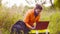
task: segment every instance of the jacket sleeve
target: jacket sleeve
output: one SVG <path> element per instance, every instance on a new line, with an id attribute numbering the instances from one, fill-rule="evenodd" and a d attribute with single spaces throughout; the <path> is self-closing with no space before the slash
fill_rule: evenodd
<path id="1" fill-rule="evenodd" d="M 26 13 L 24 20 L 25 23 L 27 27 L 31 29 L 32 27 L 28 24 L 29 22 L 30 17 L 30 13 L 28 13 L 30 12 Z"/>
<path id="2" fill-rule="evenodd" d="M 27 23 L 29 22 L 29 16 L 31 16 L 27 13 L 26 13 L 24 18 L 24 22 Z"/>

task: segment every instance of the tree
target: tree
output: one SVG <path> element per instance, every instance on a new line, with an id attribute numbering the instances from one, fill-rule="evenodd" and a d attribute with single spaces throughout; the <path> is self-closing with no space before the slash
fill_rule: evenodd
<path id="1" fill-rule="evenodd" d="M 52 0 L 50 0 L 51 6 L 53 7 L 54 6 Z"/>
<path id="2" fill-rule="evenodd" d="M 42 5 L 46 4 L 46 1 L 48 0 L 25 0 L 29 5 L 38 3 L 38 4 Z M 54 6 L 53 1 L 54 0 L 49 0 L 50 4 L 51 2 L 51 7 L 53 7 Z"/>
<path id="3" fill-rule="evenodd" d="M 36 4 L 37 3 L 42 5 L 45 4 L 46 0 L 24 0 L 29 4 Z"/>
<path id="4" fill-rule="evenodd" d="M 0 0 L 0 7 L 2 5 L 1 1 L 3 0 Z"/>
<path id="5" fill-rule="evenodd" d="M 60 8 L 60 0 L 55 0 L 54 3 L 54 4 L 56 8 Z"/>

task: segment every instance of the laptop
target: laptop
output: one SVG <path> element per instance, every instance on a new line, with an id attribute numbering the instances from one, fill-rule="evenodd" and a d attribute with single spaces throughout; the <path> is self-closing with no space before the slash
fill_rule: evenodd
<path id="1" fill-rule="evenodd" d="M 41 21 L 37 23 L 36 24 L 36 28 L 34 29 L 38 30 L 42 30 L 47 29 L 49 22 L 50 21 Z"/>

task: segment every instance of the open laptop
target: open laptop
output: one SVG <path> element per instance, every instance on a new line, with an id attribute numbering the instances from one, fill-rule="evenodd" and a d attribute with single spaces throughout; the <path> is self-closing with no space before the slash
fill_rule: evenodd
<path id="1" fill-rule="evenodd" d="M 37 23 L 36 24 L 36 30 L 42 30 L 47 29 L 49 22 L 50 21 L 41 21 Z"/>

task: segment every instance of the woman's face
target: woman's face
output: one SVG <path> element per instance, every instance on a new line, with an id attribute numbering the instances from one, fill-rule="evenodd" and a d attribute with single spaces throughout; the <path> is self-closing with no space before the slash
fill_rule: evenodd
<path id="1" fill-rule="evenodd" d="M 35 9 L 36 14 L 38 14 L 42 11 L 40 9 Z"/>

